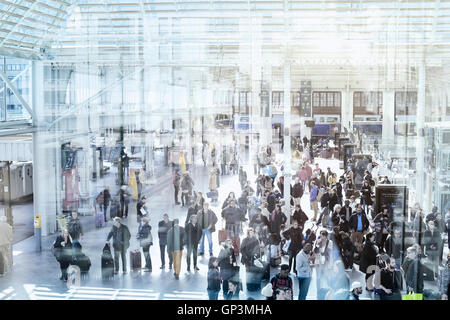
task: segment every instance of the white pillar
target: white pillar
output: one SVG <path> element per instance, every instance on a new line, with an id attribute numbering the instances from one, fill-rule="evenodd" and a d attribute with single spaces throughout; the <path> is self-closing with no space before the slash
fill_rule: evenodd
<path id="1" fill-rule="evenodd" d="M 347 89 L 342 91 L 342 98 L 341 127 L 344 132 L 343 128 L 346 127 L 351 133 L 353 126 L 353 103 L 352 94 L 349 89 L 347 86 Z"/>
<path id="2" fill-rule="evenodd" d="M 423 207 L 424 194 L 425 189 L 424 188 L 424 132 L 425 105 L 426 101 L 426 68 L 423 60 L 418 69 L 418 99 L 417 103 L 416 126 L 417 130 L 416 151 L 417 160 L 416 167 L 416 200 Z"/>
<path id="3" fill-rule="evenodd" d="M 394 144 L 395 124 L 395 107 L 394 103 L 395 95 L 395 91 L 390 89 L 386 89 L 383 93 L 383 108 L 382 131 L 382 144 Z"/>
<path id="4" fill-rule="evenodd" d="M 56 165 L 62 165 L 56 162 L 55 151 L 56 142 L 52 133 L 47 132 L 45 128 L 39 128 L 44 121 L 45 117 L 44 102 L 44 70 L 43 63 L 39 61 L 32 61 L 32 108 L 34 109 L 36 116 L 33 120 L 33 124 L 39 129 L 33 135 L 33 164 L 34 168 L 33 172 L 34 208 L 34 213 L 41 215 L 42 236 L 46 236 L 56 231 L 57 198 L 56 193 L 58 192 L 56 180 Z"/>
<path id="5" fill-rule="evenodd" d="M 286 60 L 284 67 L 284 144 L 283 142 L 284 148 L 284 199 L 287 207 L 291 206 L 290 205 L 290 201 L 291 171 L 291 109 L 291 78 L 290 61 Z"/>

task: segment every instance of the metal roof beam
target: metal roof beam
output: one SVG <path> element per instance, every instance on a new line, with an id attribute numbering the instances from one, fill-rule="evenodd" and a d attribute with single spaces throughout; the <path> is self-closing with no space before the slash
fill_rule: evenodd
<path id="1" fill-rule="evenodd" d="M 13 92 L 16 97 L 29 113 L 32 117 L 34 120 L 36 117 L 35 113 L 34 111 L 24 99 L 20 93 L 19 93 L 15 87 L 8 78 L 8 77 L 1 69 L 0 72 L 0 76 L 5 83 L 8 88 Z"/>

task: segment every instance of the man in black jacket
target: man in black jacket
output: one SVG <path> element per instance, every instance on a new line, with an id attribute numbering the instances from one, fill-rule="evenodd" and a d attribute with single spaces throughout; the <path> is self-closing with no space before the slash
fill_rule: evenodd
<path id="1" fill-rule="evenodd" d="M 168 232 L 173 226 L 173 222 L 169 220 L 169 216 L 166 212 L 163 216 L 163 220 L 158 223 L 158 231 L 159 243 L 160 247 L 161 265 L 160 269 L 164 269 L 165 267 L 165 257 L 167 241 L 167 236 Z M 172 269 L 172 256 L 169 252 L 168 254 L 169 260 L 169 269 Z"/>
<path id="2" fill-rule="evenodd" d="M 290 218 L 290 222 L 291 224 L 295 221 L 297 221 L 299 225 L 303 230 L 304 226 L 304 225 L 308 219 L 308 217 L 301 208 L 300 204 L 295 206 L 295 210 L 293 213 Z"/>
<path id="3" fill-rule="evenodd" d="M 363 212 L 362 208 L 360 204 L 358 204 L 356 208 L 356 212 L 350 217 L 349 225 L 352 232 L 359 232 L 364 233 L 368 230 L 369 226 L 369 222 L 366 216 Z"/>
<path id="4" fill-rule="evenodd" d="M 405 276 L 405 280 L 407 287 L 407 292 L 410 293 L 412 292 L 417 293 L 423 293 L 424 285 L 424 281 L 423 274 L 424 268 L 417 254 L 416 248 L 412 247 L 408 247 L 408 258 L 411 261 L 406 265 Z"/>
<path id="5" fill-rule="evenodd" d="M 187 265 L 187 271 L 190 272 L 191 254 L 193 257 L 193 266 L 195 271 L 198 271 L 199 269 L 197 266 L 197 251 L 198 245 L 201 235 L 201 229 L 199 228 L 197 215 L 192 215 L 190 218 L 190 222 L 186 225 L 185 230 L 185 235 L 187 251 L 186 257 Z"/>
<path id="6" fill-rule="evenodd" d="M 123 274 L 127 273 L 126 253 L 129 247 L 131 235 L 129 230 L 126 225 L 121 224 L 121 220 L 118 216 L 113 219 L 113 226 L 107 237 L 107 243 L 109 244 L 111 238 L 113 238 L 114 258 L 115 274 L 118 274 L 119 268 L 119 262 L 120 256 L 122 260 L 122 264 Z"/>

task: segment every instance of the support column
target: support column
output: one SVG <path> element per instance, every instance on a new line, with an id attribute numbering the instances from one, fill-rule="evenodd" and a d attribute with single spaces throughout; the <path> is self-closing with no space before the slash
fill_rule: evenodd
<path id="1" fill-rule="evenodd" d="M 286 59 L 284 67 L 284 138 L 283 136 L 284 142 L 284 195 L 285 205 L 290 208 L 291 174 L 291 110 L 291 78 L 290 61 Z"/>
<path id="2" fill-rule="evenodd" d="M 390 144 L 394 144 L 395 126 L 395 107 L 394 103 L 395 95 L 395 91 L 391 89 L 386 89 L 383 93 L 383 104 L 382 135 L 382 145 Z"/>
<path id="3" fill-rule="evenodd" d="M 426 72 L 425 61 L 422 61 L 418 69 L 418 99 L 417 103 L 416 126 L 417 130 L 416 151 L 417 162 L 416 163 L 416 200 L 424 208 L 423 200 L 425 199 L 424 190 L 425 192 L 424 185 L 424 123 L 425 114 L 426 92 Z M 425 197 L 429 198 L 430 194 Z"/>

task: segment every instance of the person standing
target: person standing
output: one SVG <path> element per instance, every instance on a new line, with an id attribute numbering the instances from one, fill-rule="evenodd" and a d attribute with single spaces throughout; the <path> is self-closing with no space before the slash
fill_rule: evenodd
<path id="1" fill-rule="evenodd" d="M 298 177 L 297 179 L 296 177 L 295 182 L 292 188 L 292 194 L 294 205 L 300 205 L 302 196 L 303 196 L 304 190 L 302 183 L 301 184 Z"/>
<path id="2" fill-rule="evenodd" d="M 145 195 L 140 198 L 140 199 L 137 203 L 136 207 L 137 217 L 137 223 L 140 224 L 143 217 L 147 215 L 146 205 L 146 201 L 147 199 Z"/>
<path id="3" fill-rule="evenodd" d="M 208 263 L 208 275 L 207 277 L 208 285 L 207 289 L 209 300 L 218 300 L 218 296 L 221 288 L 222 279 L 221 278 L 220 272 L 218 267 L 218 263 L 219 263 L 217 258 L 211 256 Z"/>
<path id="4" fill-rule="evenodd" d="M 191 197 L 194 184 L 193 180 L 192 179 L 189 175 L 189 171 L 186 171 L 182 179 L 181 184 L 182 195 L 181 198 L 182 202 L 182 206 L 188 205 L 190 201 L 190 197 Z"/>
<path id="5" fill-rule="evenodd" d="M 104 217 L 104 221 L 107 222 L 107 210 L 109 205 L 111 201 L 111 195 L 109 191 L 109 187 L 107 187 L 100 193 L 99 198 L 100 204 L 103 208 Z"/>
<path id="6" fill-rule="evenodd" d="M 179 205 L 180 203 L 178 200 L 178 196 L 180 187 L 181 175 L 179 169 L 177 169 L 174 173 L 173 181 L 174 189 L 174 193 L 175 205 Z"/>
<path id="7" fill-rule="evenodd" d="M 160 269 L 164 269 L 165 267 L 165 257 L 167 241 L 167 236 L 168 232 L 173 225 L 173 222 L 169 220 L 169 216 L 166 212 L 163 216 L 163 220 L 158 222 L 158 233 L 160 249 L 161 265 Z M 169 260 L 169 269 L 172 269 L 172 256 L 169 252 L 168 254 Z"/>
<path id="8" fill-rule="evenodd" d="M 288 250 L 289 254 L 289 272 L 290 272 L 292 265 L 293 262 L 295 264 L 293 265 L 294 271 L 296 274 L 296 257 L 298 253 L 302 248 L 302 244 L 303 238 L 302 229 L 303 228 L 299 227 L 299 224 L 297 220 L 293 220 L 293 224 L 292 224 L 291 228 L 284 232 L 283 235 L 285 238 L 290 240 L 290 245 Z"/>
<path id="9" fill-rule="evenodd" d="M 130 200 L 130 194 L 127 190 L 127 186 L 123 185 L 125 186 L 122 186 L 119 192 L 120 198 L 120 207 L 121 217 L 125 217 L 125 219 L 128 215 L 128 207 Z"/>
<path id="10" fill-rule="evenodd" d="M 298 300 L 306 300 L 312 276 L 312 270 L 311 257 L 310 253 L 312 248 L 310 243 L 307 243 L 301 251 L 297 254 L 296 259 L 296 267 L 297 277 L 299 285 L 299 291 Z"/>
<path id="11" fill-rule="evenodd" d="M 231 241 L 232 240 L 228 239 L 222 243 L 221 242 L 222 248 L 218 256 L 218 264 L 220 268 L 220 274 L 222 279 L 222 283 L 223 295 L 225 296 L 229 290 L 229 285 L 228 280 L 235 278 L 236 264 L 237 264 L 235 252 Z"/>
<path id="12" fill-rule="evenodd" d="M 201 230 L 201 235 L 200 244 L 199 255 L 204 255 L 204 242 L 206 237 L 208 241 L 209 253 L 211 257 L 213 254 L 213 250 L 212 233 L 215 232 L 215 225 L 218 221 L 217 217 L 213 211 L 209 208 L 209 204 L 205 202 L 203 205 L 203 209 L 198 212 L 198 218 L 199 226 Z"/>
<path id="13" fill-rule="evenodd" d="M 381 270 L 379 274 L 379 285 L 376 288 L 381 300 L 401 300 L 402 278 L 401 272 L 398 270 L 396 270 L 396 261 L 393 257 L 386 259 L 386 267 Z M 375 278 L 375 283 L 378 282 Z"/>
<path id="14" fill-rule="evenodd" d="M 314 215 L 312 221 L 316 222 L 318 211 L 318 201 L 319 191 L 318 187 L 314 181 L 312 181 L 310 185 L 311 186 L 310 195 L 310 204 L 312 211 L 313 209 Z"/>
<path id="15" fill-rule="evenodd" d="M 142 183 L 140 177 L 140 170 L 136 171 L 135 172 L 136 182 L 138 193 L 138 198 L 141 198 L 142 190 Z"/>
<path id="16" fill-rule="evenodd" d="M 79 240 L 83 234 L 83 231 L 81 223 L 78 217 L 78 215 L 77 211 L 72 211 L 72 215 L 67 225 L 67 228 L 69 233 L 73 240 Z"/>
<path id="17" fill-rule="evenodd" d="M 280 267 L 280 273 L 279 273 L 272 278 L 270 282 L 272 286 L 273 299 L 275 299 L 275 292 L 278 290 L 289 290 L 291 294 L 289 300 L 293 300 L 293 282 L 291 278 L 289 276 L 289 266 L 286 264 L 282 264 Z"/>
<path id="18" fill-rule="evenodd" d="M 3 272 L 5 273 L 10 270 L 13 268 L 12 256 L 13 229 L 7 222 L 7 217 L 3 215 L 0 219 L 0 254 L 3 258 L 4 268 Z"/>
<path id="19" fill-rule="evenodd" d="M 115 217 L 113 220 L 113 224 L 112 228 L 107 237 L 107 242 L 109 245 L 111 237 L 113 240 L 114 256 L 115 274 L 118 274 L 119 270 L 119 263 L 120 257 L 122 260 L 122 269 L 124 274 L 126 274 L 127 270 L 126 253 L 129 247 L 131 235 L 129 230 L 126 225 L 121 224 L 121 218 Z"/>
<path id="20" fill-rule="evenodd" d="M 198 223 L 198 216 L 195 214 L 190 217 L 189 223 L 185 226 L 185 234 L 187 250 L 186 260 L 187 264 L 187 271 L 190 272 L 191 254 L 193 257 L 193 267 L 196 272 L 200 269 L 197 266 L 197 252 L 199 241 L 201 236 L 201 232 Z"/>
<path id="21" fill-rule="evenodd" d="M 281 210 L 281 207 L 278 203 L 270 215 L 269 224 L 269 232 L 279 234 L 281 225 L 286 223 L 287 219 L 287 217 L 283 214 Z"/>
<path id="22" fill-rule="evenodd" d="M 443 246 L 443 240 L 440 233 L 436 228 L 435 224 L 436 224 L 434 220 L 430 220 L 428 223 L 428 230 L 425 231 L 424 235 L 425 253 L 431 263 L 433 267 L 433 272 L 436 279 L 438 275 L 439 261 L 440 255 L 442 255 L 441 246 Z"/>
<path id="23" fill-rule="evenodd" d="M 242 166 L 240 166 L 239 169 L 239 181 L 241 186 L 241 190 L 243 190 L 245 185 L 247 181 L 247 175 L 246 171 L 244 171 Z"/>
<path id="24" fill-rule="evenodd" d="M 423 275 L 424 267 L 421 262 L 415 247 L 410 247 L 407 249 L 408 255 L 409 263 L 405 264 L 404 262 L 405 281 L 407 286 L 407 292 L 410 293 L 414 292 L 415 293 L 423 293 L 424 285 L 424 280 Z"/>
<path id="25" fill-rule="evenodd" d="M 146 272 L 152 272 L 152 266 L 150 252 L 150 248 L 153 244 L 153 240 L 151 232 L 151 226 L 149 225 L 149 221 L 147 217 L 142 218 L 142 224 L 139 226 L 137 239 L 139 240 L 140 246 L 142 248 L 146 263 L 144 270 Z"/>
<path id="26" fill-rule="evenodd" d="M 168 252 L 172 255 L 172 259 L 174 268 L 174 273 L 175 279 L 179 280 L 180 269 L 181 271 L 181 265 L 182 253 L 185 241 L 185 233 L 184 228 L 180 227 L 178 219 L 173 219 L 173 227 L 169 231 L 167 237 L 167 248 Z"/>

